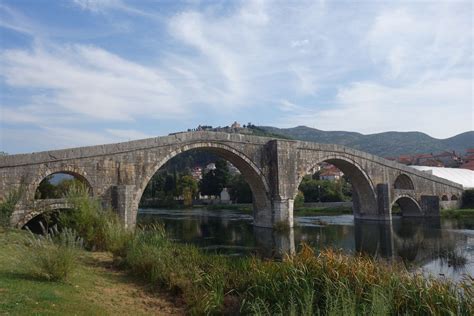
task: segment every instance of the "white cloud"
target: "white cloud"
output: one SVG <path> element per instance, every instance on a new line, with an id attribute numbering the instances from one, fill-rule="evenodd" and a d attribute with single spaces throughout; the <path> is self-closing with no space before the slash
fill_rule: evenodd
<path id="1" fill-rule="evenodd" d="M 132 120 L 138 117 L 151 117 L 160 118 L 179 117 L 185 115 L 187 108 L 179 99 L 179 94 L 169 81 L 165 79 L 158 71 L 123 59 L 118 56 L 96 47 L 79 45 L 43 48 L 36 46 L 32 52 L 20 50 L 6 50 L 1 55 L 2 59 L 3 77 L 10 86 L 40 89 L 47 89 L 52 95 L 49 102 L 72 112 L 96 119 L 105 120 Z"/>
<path id="2" fill-rule="evenodd" d="M 418 85 L 399 88 L 393 88 L 375 83 L 367 82 L 355 83 L 348 87 L 340 90 L 337 96 L 336 105 L 329 109 L 315 110 L 308 108 L 297 108 L 297 114 L 293 113 L 285 119 L 286 126 L 302 125 L 315 126 L 320 129 L 331 130 L 349 130 L 370 133 L 388 131 L 410 131 L 419 130 L 436 137 L 443 138 L 474 129 L 472 98 L 472 81 L 463 79 L 449 79 L 445 80 L 425 82 Z"/>

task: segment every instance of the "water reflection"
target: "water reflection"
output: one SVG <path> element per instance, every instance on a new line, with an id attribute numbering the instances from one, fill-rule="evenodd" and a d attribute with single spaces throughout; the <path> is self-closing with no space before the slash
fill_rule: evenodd
<path id="1" fill-rule="evenodd" d="M 474 220 L 433 220 L 395 219 L 391 222 L 377 222 L 355 221 L 351 215 L 331 216 L 308 216 L 296 218 L 296 228 L 283 232 L 277 232 L 270 229 L 253 227 L 251 215 L 228 210 L 209 211 L 200 209 L 186 210 L 142 210 L 139 214 L 139 222 L 146 223 L 156 220 L 163 222 L 170 237 L 180 242 L 195 244 L 207 251 L 232 255 L 255 255 L 280 258 L 286 254 L 294 252 L 303 241 L 318 250 L 327 247 L 337 248 L 349 253 L 360 252 L 376 257 L 386 258 L 390 261 L 401 262 L 411 270 L 419 269 L 423 272 L 458 279 L 467 274 L 474 277 Z"/>

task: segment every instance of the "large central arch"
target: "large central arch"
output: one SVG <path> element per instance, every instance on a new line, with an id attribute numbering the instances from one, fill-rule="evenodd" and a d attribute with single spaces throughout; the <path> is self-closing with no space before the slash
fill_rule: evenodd
<path id="1" fill-rule="evenodd" d="M 362 167 L 353 160 L 348 157 L 330 155 L 322 157 L 315 162 L 308 166 L 304 173 L 298 177 L 297 188 L 305 175 L 310 173 L 318 164 L 325 162 L 329 163 L 335 166 L 345 174 L 351 181 L 353 190 L 353 213 L 356 218 L 367 218 L 365 219 L 377 218 L 378 212 L 376 195 L 372 181 Z M 296 189 L 295 197 L 298 189 Z"/>
<path id="2" fill-rule="evenodd" d="M 139 202 L 146 187 L 155 173 L 167 162 L 171 159 L 180 154 L 188 151 L 197 149 L 210 152 L 232 163 L 241 173 L 251 188 L 253 196 L 253 205 L 254 225 L 259 226 L 269 226 L 265 221 L 268 217 L 268 212 L 271 212 L 271 205 L 269 195 L 270 191 L 268 181 L 260 169 L 251 159 L 241 152 L 231 147 L 221 143 L 203 142 L 197 142 L 180 146 L 176 148 L 160 160 L 153 164 L 146 170 L 145 175 L 140 181 L 134 198 L 132 203 L 134 213 L 132 218 L 136 219 Z"/>

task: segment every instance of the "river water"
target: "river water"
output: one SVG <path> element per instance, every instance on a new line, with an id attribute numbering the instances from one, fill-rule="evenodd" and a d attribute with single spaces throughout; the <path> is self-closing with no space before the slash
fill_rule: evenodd
<path id="1" fill-rule="evenodd" d="M 353 215 L 323 216 L 295 216 L 296 227 L 286 232 L 277 232 L 271 229 L 257 228 L 252 225 L 253 218 L 250 214 L 233 210 L 209 210 L 196 208 L 188 210 L 139 209 L 138 223 L 147 223 L 158 221 L 163 223 L 169 236 L 176 241 L 196 245 L 206 251 L 234 256 L 253 255 L 278 258 L 287 253 L 297 251 L 300 244 L 305 242 L 317 250 L 329 247 L 336 248 L 348 253 L 362 252 L 368 255 L 403 264 L 411 271 L 417 271 L 427 275 L 458 280 L 467 275 L 474 277 L 474 219 L 452 219 L 430 220 L 394 218 L 392 223 L 364 222 L 354 220 Z"/>

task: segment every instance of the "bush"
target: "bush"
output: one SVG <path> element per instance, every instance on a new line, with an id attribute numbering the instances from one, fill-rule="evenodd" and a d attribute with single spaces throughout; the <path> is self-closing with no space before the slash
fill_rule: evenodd
<path id="1" fill-rule="evenodd" d="M 72 229 L 65 229 L 60 232 L 55 228 L 44 235 L 34 235 L 31 231 L 29 235 L 25 240 L 24 249 L 22 249 L 22 265 L 24 265 L 29 273 L 37 277 L 51 281 L 63 281 L 68 278 L 77 266 L 78 254 L 78 250 L 82 248 L 82 240 Z"/>
<path id="2" fill-rule="evenodd" d="M 14 211 L 15 207 L 19 200 L 21 196 L 22 191 L 21 188 L 20 189 L 14 190 L 9 193 L 6 197 L 5 200 L 0 203 L 0 227 L 6 228 L 10 226 L 10 222 L 11 216 Z"/>
<path id="3" fill-rule="evenodd" d="M 70 189 L 66 195 L 67 202 L 72 205 L 72 209 L 60 215 L 59 220 L 61 227 L 67 227 L 74 230 L 83 238 L 86 249 L 93 250 L 107 250 L 107 246 L 110 230 L 115 228 L 120 221 L 117 215 L 110 210 L 104 210 L 99 201 L 90 197 L 88 189 L 84 184 L 74 184 Z"/>

